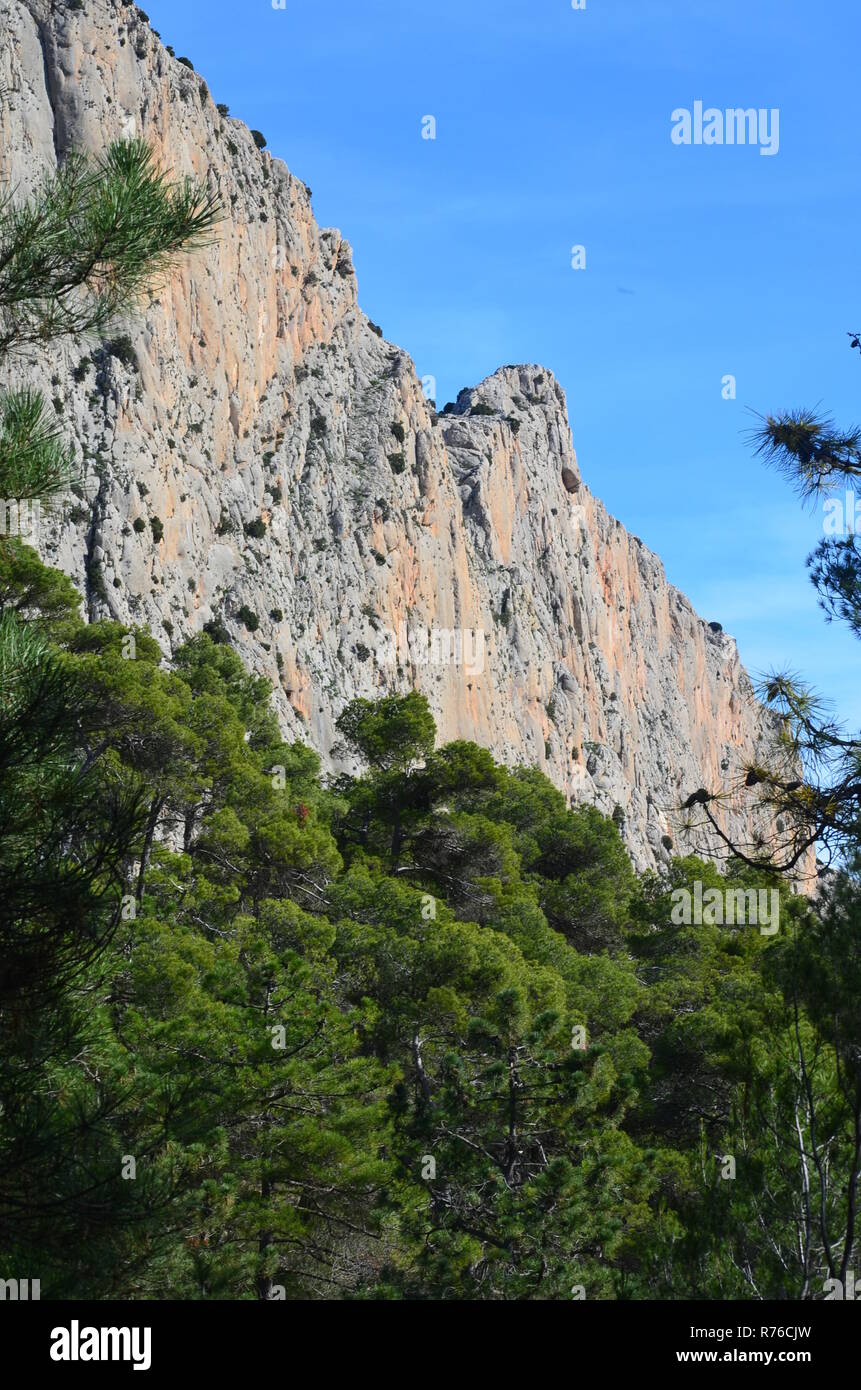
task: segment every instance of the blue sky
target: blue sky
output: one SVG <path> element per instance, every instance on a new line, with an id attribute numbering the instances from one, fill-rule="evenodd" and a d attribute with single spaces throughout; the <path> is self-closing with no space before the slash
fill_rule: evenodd
<path id="1" fill-rule="evenodd" d="M 439 405 L 505 363 L 538 361 L 556 373 L 566 391 L 583 478 L 620 520 L 663 558 L 669 579 L 685 591 L 701 614 L 735 634 L 750 672 L 790 667 L 815 684 L 847 722 L 861 723 L 856 642 L 821 616 L 803 564 L 822 532 L 822 513 L 803 513 L 786 483 L 752 457 L 746 436 L 755 412 L 819 404 L 847 425 L 858 422 L 861 357 L 849 351 L 847 331 L 861 329 L 857 248 L 861 132 L 856 97 L 861 11 L 856 0 L 648 0 L 587 0 L 583 11 L 566 0 L 438 0 L 287 0 L 283 10 L 264 0 L 144 0 L 154 27 L 207 78 L 214 97 L 268 137 L 270 150 L 310 185 L 320 224 L 338 226 L 353 245 L 362 306 L 438 385 Z M 779 109 L 779 152 L 765 157 L 756 146 L 677 146 L 671 139 L 671 113 L 701 100 L 705 106 Z M 571 269 L 573 245 L 586 247 L 586 269 Z M 736 376 L 737 399 L 722 399 L 722 378 Z M 436 140 L 420 138 L 425 115 L 436 117 Z"/>

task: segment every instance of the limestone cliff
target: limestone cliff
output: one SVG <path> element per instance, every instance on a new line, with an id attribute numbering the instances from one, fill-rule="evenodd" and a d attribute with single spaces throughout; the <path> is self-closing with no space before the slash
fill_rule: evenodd
<path id="1" fill-rule="evenodd" d="M 0 177 L 22 192 L 71 148 L 97 149 L 121 134 L 145 135 L 170 170 L 202 177 L 219 193 L 226 215 L 216 245 L 187 262 L 145 303 L 127 335 L 32 366 L 77 452 L 79 493 L 43 527 L 40 549 L 78 581 L 90 614 L 149 625 L 168 659 L 173 646 L 219 619 L 251 668 L 272 678 L 283 729 L 332 757 L 335 717 L 348 698 L 416 685 L 430 697 L 442 739 L 475 738 L 505 761 L 538 764 L 572 799 L 592 801 L 618 821 L 637 865 L 652 866 L 686 844 L 673 810 L 688 791 L 716 784 L 753 754 L 768 730 L 731 637 L 699 618 L 653 554 L 609 515 L 580 479 L 563 392 L 551 374 L 538 366 L 505 366 L 438 416 L 404 351 L 385 341 L 360 309 L 350 247 L 337 231 L 316 225 L 306 185 L 256 144 L 242 122 L 219 114 L 204 78 L 170 56 L 139 10 L 118 0 L 0 0 Z M 743 834 L 743 812 L 726 809 L 730 827 Z"/>

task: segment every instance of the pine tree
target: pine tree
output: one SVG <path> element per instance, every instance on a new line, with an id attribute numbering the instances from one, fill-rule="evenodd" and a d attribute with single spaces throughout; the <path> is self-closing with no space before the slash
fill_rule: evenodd
<path id="1" fill-rule="evenodd" d="M 90 1005 L 111 940 L 119 927 L 129 875 L 143 823 L 144 801 L 140 784 L 108 757 L 108 710 L 67 657 L 63 641 L 75 628 L 73 591 L 60 577 L 49 575 L 17 534 L 22 516 L 59 498 L 73 475 L 73 461 L 38 392 L 27 386 L 0 396 L 0 492 L 4 517 L 0 545 L 0 825 L 0 1093 L 4 1098 L 0 1132 L 0 1244 L 13 1258 L 25 1249 L 61 1250 L 71 1231 L 92 1233 L 96 1244 L 124 1205 L 104 1127 L 115 1103 L 108 1048 L 95 1081 L 89 1059 L 102 1045 L 102 1012 Z M 0 203 L 0 366 L 59 341 L 104 331 L 156 277 L 167 273 L 178 253 L 203 243 L 218 218 L 215 202 L 202 186 L 169 181 L 141 141 L 115 143 L 96 161 L 74 155 L 27 200 Z"/>

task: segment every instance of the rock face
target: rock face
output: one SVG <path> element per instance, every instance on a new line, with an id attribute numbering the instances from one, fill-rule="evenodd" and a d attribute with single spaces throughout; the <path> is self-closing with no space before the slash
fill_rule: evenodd
<path id="1" fill-rule="evenodd" d="M 172 172 L 205 178 L 219 194 L 226 214 L 216 244 L 187 261 L 143 305 L 127 334 L 89 349 L 76 348 L 25 367 L 53 402 L 80 464 L 78 495 L 42 525 L 39 548 L 77 581 L 90 614 L 149 626 L 166 653 L 209 622 L 221 621 L 249 667 L 270 677 L 285 733 L 311 742 L 331 765 L 337 714 L 349 698 L 416 686 L 430 698 L 442 740 L 473 738 L 506 762 L 538 764 L 573 801 L 592 801 L 617 820 L 636 865 L 652 867 L 689 844 L 673 811 L 692 789 L 717 786 L 770 736 L 732 639 L 699 618 L 653 554 L 608 514 L 580 480 L 563 391 L 540 366 L 504 366 L 438 417 L 404 351 L 386 341 L 359 308 L 350 247 L 336 230 L 318 228 L 305 184 L 256 145 L 245 125 L 219 113 L 203 78 L 169 55 L 136 7 L 111 0 L 55 5 L 48 0 L 0 0 L 0 177 L 24 192 L 71 147 L 97 150 L 119 135 L 143 134 Z M 728 829 L 746 833 L 743 810 L 724 809 Z"/>

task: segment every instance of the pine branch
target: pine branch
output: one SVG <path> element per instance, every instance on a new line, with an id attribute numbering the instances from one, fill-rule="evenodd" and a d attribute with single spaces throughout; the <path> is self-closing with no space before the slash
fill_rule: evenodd
<path id="1" fill-rule="evenodd" d="M 115 142 L 96 160 L 74 153 L 58 171 L 46 177 L 34 195 L 16 204 L 9 195 L 0 205 L 0 355 L 63 338 L 100 332 L 167 273 L 179 253 L 195 250 L 209 242 L 221 214 L 217 198 L 201 183 L 186 179 L 174 182 L 156 166 L 153 150 L 141 139 Z"/>

